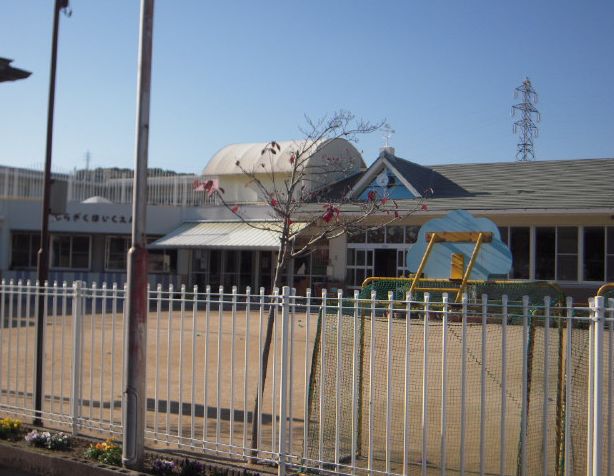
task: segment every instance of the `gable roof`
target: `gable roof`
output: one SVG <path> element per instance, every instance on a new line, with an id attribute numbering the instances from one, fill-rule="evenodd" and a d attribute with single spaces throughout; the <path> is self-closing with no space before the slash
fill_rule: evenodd
<path id="1" fill-rule="evenodd" d="M 438 165 L 431 168 L 436 172 L 468 192 L 464 197 L 441 196 L 434 187 L 433 197 L 429 201 L 429 208 L 453 209 L 458 208 L 479 210 L 526 209 L 576 209 L 605 208 L 614 209 L 614 158 L 598 159 L 561 160 L 543 161 L 486 163 Z"/>
<path id="2" fill-rule="evenodd" d="M 427 167 L 402 159 L 384 151 L 377 160 L 356 183 L 351 194 L 356 197 L 370 182 L 368 176 L 374 176 L 377 170 L 381 170 L 384 159 L 420 193 L 432 188 L 432 195 L 428 197 L 429 210 L 452 210 L 460 208 L 470 210 L 543 209 L 614 209 L 614 158 L 513 162 L 481 163 L 438 165 Z"/>

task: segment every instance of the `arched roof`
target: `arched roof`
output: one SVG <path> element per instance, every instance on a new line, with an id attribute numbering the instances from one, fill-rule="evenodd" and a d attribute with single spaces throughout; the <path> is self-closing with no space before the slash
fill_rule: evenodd
<path id="1" fill-rule="evenodd" d="M 238 160 L 244 170 L 258 172 L 262 167 L 262 172 L 291 172 L 290 155 L 298 149 L 304 148 L 307 144 L 305 140 L 278 141 L 281 150 L 274 154 L 262 154 L 263 149 L 271 143 L 266 142 L 228 145 L 219 150 L 210 160 L 201 174 L 209 176 L 230 175 L 242 174 L 241 170 L 236 164 Z M 364 167 L 364 162 L 359 152 L 351 143 L 344 139 L 333 139 L 319 142 L 313 149 L 312 157 L 322 150 L 333 155 L 337 150 L 343 149 L 345 154 L 358 159 L 360 165 Z"/>

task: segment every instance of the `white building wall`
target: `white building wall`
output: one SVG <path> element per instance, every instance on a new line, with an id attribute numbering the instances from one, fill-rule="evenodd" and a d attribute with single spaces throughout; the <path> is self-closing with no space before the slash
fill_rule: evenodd
<path id="1" fill-rule="evenodd" d="M 329 258 L 332 269 L 332 278 L 336 281 L 344 281 L 346 276 L 346 235 L 344 234 L 329 241 Z"/>

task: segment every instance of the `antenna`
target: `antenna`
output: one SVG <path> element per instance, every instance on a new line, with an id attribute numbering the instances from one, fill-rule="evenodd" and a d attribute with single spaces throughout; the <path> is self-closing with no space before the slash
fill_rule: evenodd
<path id="1" fill-rule="evenodd" d="M 517 146 L 516 159 L 519 161 L 529 161 L 535 159 L 533 139 L 538 136 L 538 129 L 536 124 L 542 120 L 539 112 L 534 105 L 537 103 L 537 93 L 533 88 L 528 76 L 519 87 L 515 88 L 514 98 L 521 97 L 522 102 L 512 106 L 512 116 L 516 116 L 517 110 L 522 117 L 513 124 L 513 134 L 520 134 L 520 140 Z"/>
<path id="2" fill-rule="evenodd" d="M 384 133 L 383 137 L 385 142 L 384 148 L 388 148 L 389 146 L 389 141 L 394 133 L 395 133 L 395 130 L 391 128 L 388 124 L 386 124 L 381 128 Z"/>

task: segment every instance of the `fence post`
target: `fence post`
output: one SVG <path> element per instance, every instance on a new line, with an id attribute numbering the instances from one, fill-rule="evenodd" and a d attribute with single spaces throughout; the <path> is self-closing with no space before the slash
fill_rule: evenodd
<path id="1" fill-rule="evenodd" d="M 73 283 L 72 320 L 73 333 L 72 337 L 73 341 L 72 346 L 73 350 L 72 359 L 71 406 L 72 432 L 75 436 L 78 432 L 81 404 L 81 378 L 82 344 L 82 316 L 83 318 L 81 281 L 76 281 Z"/>
<path id="2" fill-rule="evenodd" d="M 593 324 L 593 330 L 594 334 L 593 343 L 593 368 L 594 372 L 593 381 L 593 435 L 592 448 L 593 452 L 592 463 L 592 476 L 598 476 L 601 474 L 603 449 L 603 415 L 602 411 L 603 399 L 603 349 L 605 307 L 603 296 L 597 296 L 594 301 Z"/>
<path id="3" fill-rule="evenodd" d="M 285 285 L 282 290 L 282 312 L 281 345 L 281 364 L 280 387 L 280 398 L 279 419 L 280 423 L 279 434 L 279 455 L 278 476 L 284 476 L 286 473 L 286 459 L 287 445 L 286 436 L 287 416 L 288 374 L 288 334 L 290 289 Z M 275 425 L 275 420 L 272 424 Z"/>

